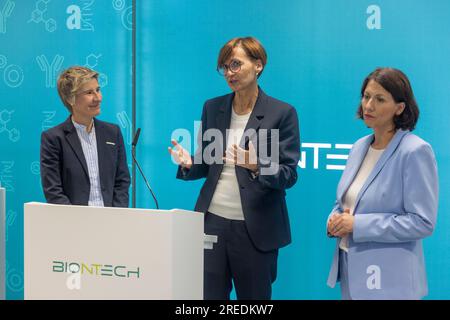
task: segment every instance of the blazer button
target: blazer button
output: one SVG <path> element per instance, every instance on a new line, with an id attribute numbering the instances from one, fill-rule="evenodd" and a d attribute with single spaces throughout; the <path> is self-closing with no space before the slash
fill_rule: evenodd
<path id="1" fill-rule="evenodd" d="M 241 189 L 245 189 L 245 187 L 244 186 L 240 186 Z"/>

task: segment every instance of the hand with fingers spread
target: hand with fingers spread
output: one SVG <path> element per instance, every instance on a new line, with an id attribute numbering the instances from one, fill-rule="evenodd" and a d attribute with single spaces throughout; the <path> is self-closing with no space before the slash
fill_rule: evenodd
<path id="1" fill-rule="evenodd" d="M 190 169 L 192 166 L 192 159 L 190 153 L 174 140 L 170 140 L 174 148 L 168 147 L 168 150 L 171 155 L 176 163 L 184 168 Z"/>
<path id="2" fill-rule="evenodd" d="M 231 147 L 226 150 L 226 155 L 223 159 L 225 163 L 232 164 L 251 170 L 252 172 L 256 172 L 258 170 L 257 159 L 256 151 L 251 141 L 249 143 L 249 150 L 244 149 L 235 144 L 231 145 Z"/>
<path id="3" fill-rule="evenodd" d="M 329 221 L 328 228 L 329 233 L 334 236 L 339 237 L 343 237 L 354 231 L 353 230 L 354 216 L 350 213 L 350 209 L 346 208 L 342 214 L 336 214 L 331 217 Z"/>

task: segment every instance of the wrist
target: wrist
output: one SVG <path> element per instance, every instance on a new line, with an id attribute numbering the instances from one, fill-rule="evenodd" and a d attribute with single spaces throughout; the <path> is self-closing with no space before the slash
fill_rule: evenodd
<path id="1" fill-rule="evenodd" d="M 183 168 L 188 170 L 191 169 L 192 165 L 192 163 L 182 163 L 181 165 Z"/>
<path id="2" fill-rule="evenodd" d="M 256 179 L 259 175 L 260 171 L 259 173 L 259 169 L 257 166 L 254 170 L 250 169 L 250 172 L 253 179 Z"/>

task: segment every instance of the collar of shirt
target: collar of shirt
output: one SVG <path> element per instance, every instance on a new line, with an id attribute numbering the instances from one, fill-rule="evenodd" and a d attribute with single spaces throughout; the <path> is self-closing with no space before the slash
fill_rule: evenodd
<path id="1" fill-rule="evenodd" d="M 71 116 L 71 120 L 74 126 L 77 130 L 77 131 L 81 131 L 88 134 L 92 134 L 94 132 L 95 128 L 95 123 L 93 119 L 92 120 L 92 127 L 91 132 L 87 132 L 86 127 L 87 129 L 87 126 L 80 124 L 74 121 L 72 117 Z"/>

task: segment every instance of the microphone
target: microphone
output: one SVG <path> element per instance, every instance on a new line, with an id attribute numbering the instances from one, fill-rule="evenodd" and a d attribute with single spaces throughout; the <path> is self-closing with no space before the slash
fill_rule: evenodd
<path id="1" fill-rule="evenodd" d="M 157 201 L 156 197 L 151 188 L 139 164 L 135 156 L 135 150 L 139 137 L 141 129 L 142 128 L 138 128 L 132 142 L 132 157 L 134 162 L 137 166 L 140 173 L 144 180 L 146 185 L 152 196 L 156 205 L 156 209 L 159 209 L 158 201 Z"/>
<path id="2" fill-rule="evenodd" d="M 132 146 L 135 147 L 136 147 L 140 134 L 141 128 L 138 128 L 135 134 L 134 138 L 132 142 Z"/>

